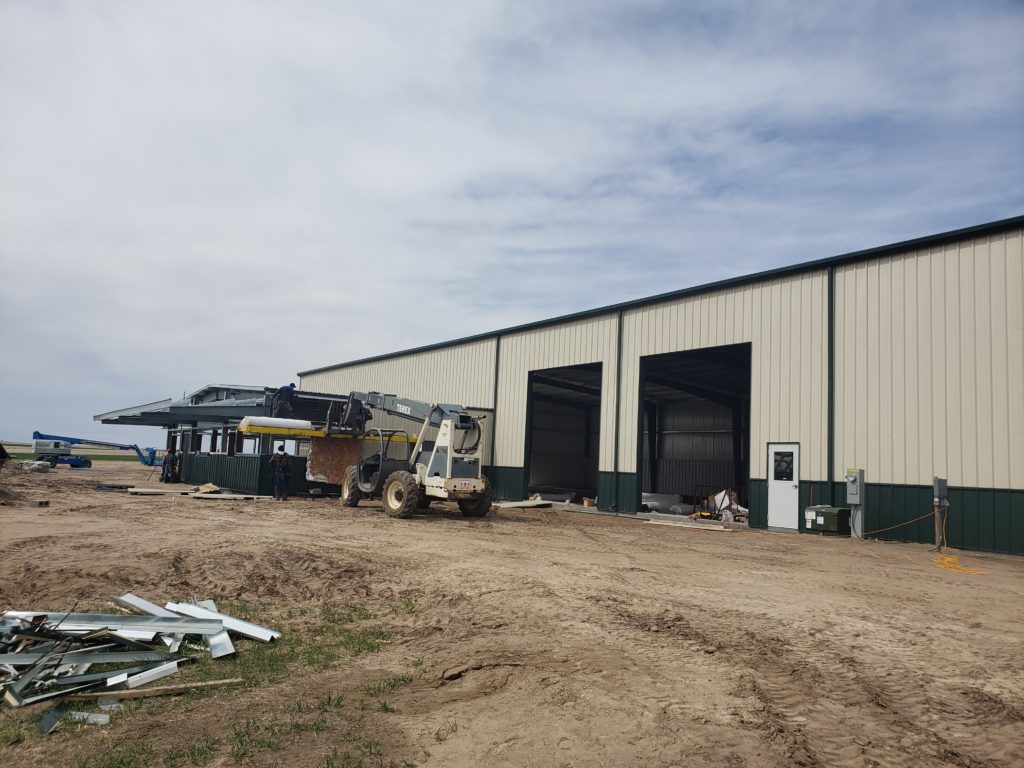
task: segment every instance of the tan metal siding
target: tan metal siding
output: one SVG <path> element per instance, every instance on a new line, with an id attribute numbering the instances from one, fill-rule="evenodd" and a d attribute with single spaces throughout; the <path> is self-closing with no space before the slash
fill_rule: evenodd
<path id="1" fill-rule="evenodd" d="M 711 293 L 625 312 L 623 332 L 623 380 L 619 467 L 622 472 L 636 472 L 640 357 L 728 344 L 752 343 L 750 457 L 751 477 L 765 478 L 765 445 L 770 441 L 801 443 L 801 478 L 824 480 L 827 460 L 826 410 L 827 404 L 826 271 L 822 271 Z"/>
<path id="2" fill-rule="evenodd" d="M 600 436 L 599 471 L 612 471 L 614 467 L 614 413 L 615 407 L 617 314 L 610 315 L 502 337 L 499 366 L 496 462 L 498 466 L 522 466 L 524 462 L 528 377 L 529 372 L 549 368 L 590 363 L 602 363 L 601 431 Z"/>
<path id="3" fill-rule="evenodd" d="M 300 377 L 300 389 L 327 393 L 346 394 L 352 391 L 382 391 L 429 402 L 441 401 L 460 404 L 469 407 L 493 408 L 495 353 L 495 339 L 486 340 L 358 365 L 337 368 Z"/>
<path id="4" fill-rule="evenodd" d="M 1024 264 L 1022 232 L 1018 230 L 836 268 L 836 476 L 847 467 L 864 467 L 870 482 L 898 484 L 930 484 L 933 475 L 948 477 L 951 485 L 970 487 L 1024 488 Z"/>

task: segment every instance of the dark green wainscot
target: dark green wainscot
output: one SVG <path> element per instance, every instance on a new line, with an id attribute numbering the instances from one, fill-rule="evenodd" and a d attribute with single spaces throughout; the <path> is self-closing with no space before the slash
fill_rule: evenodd
<path id="1" fill-rule="evenodd" d="M 238 492 L 273 496 L 273 481 L 269 464 L 270 456 L 213 454 L 203 453 L 185 453 L 183 457 L 181 476 L 183 482 L 196 485 L 211 483 L 223 488 Z M 338 494 L 340 490 L 338 485 L 306 481 L 306 457 L 292 456 L 288 489 L 290 494 L 304 494 L 318 490 L 324 494 Z"/>
<path id="2" fill-rule="evenodd" d="M 1024 490 L 968 488 L 949 488 L 950 511 L 947 529 L 948 542 L 950 547 L 1012 554 L 1024 554 Z M 934 522 L 930 514 L 932 507 L 932 490 L 930 486 L 921 486 L 867 483 L 864 528 L 869 538 L 929 544 L 934 543 Z M 846 507 L 845 483 L 833 483 L 833 499 L 828 498 L 826 482 L 805 482 L 800 483 L 800 509 L 815 503 Z M 749 487 L 750 526 L 757 528 L 767 528 L 767 480 L 751 479 Z M 799 524 L 802 531 L 805 519 L 799 514 Z M 918 517 L 923 519 L 903 524 Z"/>

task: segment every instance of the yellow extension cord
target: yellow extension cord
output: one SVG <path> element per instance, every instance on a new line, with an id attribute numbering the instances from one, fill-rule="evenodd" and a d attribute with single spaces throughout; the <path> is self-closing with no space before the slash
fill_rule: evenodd
<path id="1" fill-rule="evenodd" d="M 943 516 L 943 527 L 942 546 L 939 554 L 932 558 L 932 562 L 938 567 L 955 572 L 973 575 L 988 575 L 985 571 L 978 569 L 960 565 L 959 558 L 955 556 L 940 554 L 947 550 L 946 543 L 948 539 L 947 535 L 948 527 L 948 507 L 946 507 Z"/>

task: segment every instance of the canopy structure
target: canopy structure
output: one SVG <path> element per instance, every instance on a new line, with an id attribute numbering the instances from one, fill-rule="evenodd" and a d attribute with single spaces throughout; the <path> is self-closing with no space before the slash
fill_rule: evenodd
<path id="1" fill-rule="evenodd" d="M 160 427 L 164 428 L 187 427 L 203 429 L 213 429 L 235 424 L 247 416 L 269 415 L 266 392 L 271 391 L 264 387 L 210 384 L 178 400 L 168 399 L 112 411 L 94 416 L 94 420 L 106 424 L 111 424 Z"/>

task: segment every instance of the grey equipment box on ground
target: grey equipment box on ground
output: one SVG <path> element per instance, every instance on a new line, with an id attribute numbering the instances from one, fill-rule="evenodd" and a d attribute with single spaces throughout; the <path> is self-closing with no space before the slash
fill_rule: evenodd
<path id="1" fill-rule="evenodd" d="M 851 532 L 850 524 L 851 510 L 847 508 L 839 508 L 826 505 L 817 505 L 805 508 L 805 530 L 809 532 L 815 532 L 849 536 Z"/>

